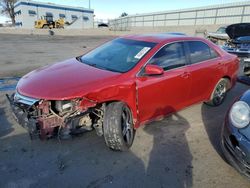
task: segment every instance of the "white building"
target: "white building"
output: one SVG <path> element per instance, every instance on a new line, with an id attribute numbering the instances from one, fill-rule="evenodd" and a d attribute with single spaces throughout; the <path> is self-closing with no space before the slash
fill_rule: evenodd
<path id="1" fill-rule="evenodd" d="M 23 0 L 19 1 L 15 4 L 15 11 L 16 25 L 23 28 L 34 28 L 34 24 L 36 20 L 40 19 L 43 16 L 53 16 L 53 20 L 56 20 L 60 18 L 64 18 L 66 22 L 73 23 L 69 26 L 66 27 L 68 28 L 80 29 L 85 28 L 93 28 L 94 23 L 93 18 L 93 16 L 94 10 L 81 7 L 76 7 L 60 5 L 49 3 L 44 3 L 33 1 L 21 1 Z"/>

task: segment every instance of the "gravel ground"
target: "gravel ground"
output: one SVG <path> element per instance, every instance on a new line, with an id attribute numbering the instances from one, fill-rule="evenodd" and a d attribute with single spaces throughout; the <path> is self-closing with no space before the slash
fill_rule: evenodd
<path id="1" fill-rule="evenodd" d="M 246 188 L 250 186 L 249 181 L 240 175 L 224 161 L 219 144 L 219 137 L 226 111 L 236 96 L 245 91 L 249 87 L 238 83 L 235 88 L 230 91 L 223 105 L 215 108 L 209 107 L 203 104 L 196 104 L 175 114 L 161 121 L 151 123 L 138 129 L 134 143 L 130 151 L 126 152 L 113 152 L 106 147 L 103 138 L 96 136 L 94 131 L 69 140 L 59 141 L 55 139 L 46 141 L 35 140 L 31 141 L 26 131 L 16 123 L 12 116 L 9 106 L 4 94 L 13 92 L 13 87 L 17 80 L 16 76 L 21 76 L 33 69 L 79 55 L 114 37 L 88 37 L 84 36 L 78 37 L 65 37 L 3 35 L 0 34 L 0 78 L 7 77 L 15 78 L 0 81 L 0 187 L 37 187 L 86 187 L 90 188 L 97 187 L 204 187 Z"/>
<path id="2" fill-rule="evenodd" d="M 75 37 L 69 36 L 52 36 L 40 35 L 42 36 L 34 35 L 10 35 L 0 34 L 0 77 L 13 76 L 22 76 L 23 74 L 42 66 L 50 64 L 74 57 L 78 56 L 107 41 L 114 37 L 108 36 L 103 37 L 97 36 L 79 36 Z"/>

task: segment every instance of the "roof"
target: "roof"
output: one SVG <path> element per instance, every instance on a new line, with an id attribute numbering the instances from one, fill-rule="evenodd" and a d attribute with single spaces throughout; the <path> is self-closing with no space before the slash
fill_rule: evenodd
<path id="1" fill-rule="evenodd" d="M 26 0 L 21 0 L 17 2 L 16 2 L 14 7 L 16 8 L 20 6 L 20 5 L 37 7 L 47 8 L 63 10 L 73 11 L 82 12 L 90 13 L 94 13 L 94 10 L 93 9 L 89 9 L 82 7 L 75 7 L 71 6 L 61 5 L 50 3 L 46 3 L 34 1 Z"/>
<path id="2" fill-rule="evenodd" d="M 182 35 L 167 33 L 158 33 L 154 34 L 144 34 L 128 35 L 121 37 L 127 39 L 143 41 L 157 43 L 165 42 L 169 41 L 178 40 L 185 40 L 189 39 L 194 40 L 192 39 L 197 39 L 197 37 L 190 37 L 186 35 Z"/>

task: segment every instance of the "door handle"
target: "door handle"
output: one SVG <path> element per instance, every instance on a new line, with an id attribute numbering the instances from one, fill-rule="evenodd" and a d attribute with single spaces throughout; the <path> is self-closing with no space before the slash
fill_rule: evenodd
<path id="1" fill-rule="evenodd" d="M 185 73 L 181 74 L 181 77 L 184 78 L 189 78 L 190 74 L 189 72 L 183 72 Z"/>

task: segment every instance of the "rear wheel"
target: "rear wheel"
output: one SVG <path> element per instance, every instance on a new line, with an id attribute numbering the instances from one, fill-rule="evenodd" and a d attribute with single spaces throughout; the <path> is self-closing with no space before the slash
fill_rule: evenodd
<path id="1" fill-rule="evenodd" d="M 130 110 L 124 103 L 120 102 L 114 102 L 107 105 L 104 116 L 104 126 L 103 128 L 105 141 L 107 146 L 114 150 L 124 151 L 128 150 L 131 146 L 133 142 L 135 134 L 135 131 L 133 127 L 133 122 L 132 115 Z"/>
<path id="2" fill-rule="evenodd" d="M 213 93 L 212 93 L 210 101 L 206 102 L 206 104 L 213 106 L 218 106 L 223 103 L 224 100 L 226 96 L 227 92 L 230 88 L 230 83 L 229 79 L 223 78 L 222 78 L 217 84 L 214 89 Z"/>

